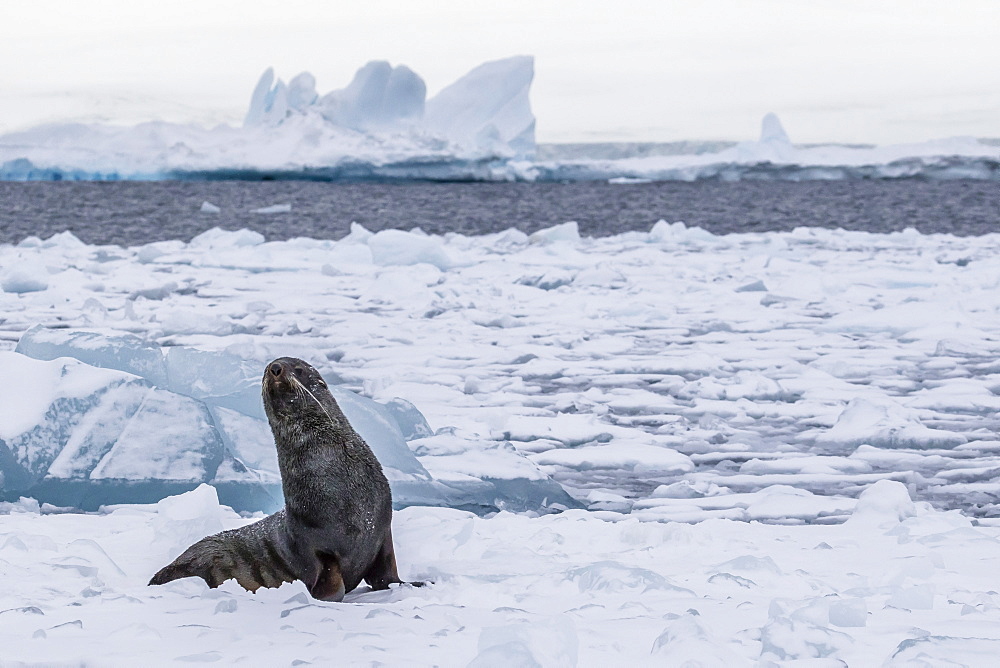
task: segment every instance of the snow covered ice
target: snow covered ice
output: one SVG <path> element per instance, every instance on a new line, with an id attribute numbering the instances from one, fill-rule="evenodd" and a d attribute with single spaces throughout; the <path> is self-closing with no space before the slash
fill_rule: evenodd
<path id="1" fill-rule="evenodd" d="M 267 242 L 257 232 L 212 230 L 194 239 L 127 248 L 87 246 L 68 234 L 0 246 L 0 270 L 35 267 L 38 289 L 1 291 L 4 378 L 0 433 L 6 499 L 0 517 L 0 609 L 3 662 L 219 661 L 470 665 L 675 665 L 691 658 L 705 665 L 778 665 L 807 658 L 819 665 L 991 665 L 1000 645 L 998 463 L 998 236 L 875 234 L 818 229 L 720 236 L 662 220 L 646 232 L 591 240 L 569 223 L 529 236 L 515 230 L 480 236 L 370 233 L 357 225 L 344 240 Z M 239 475 L 273 476 L 268 440 L 250 399 L 264 362 L 281 355 L 301 356 L 371 411 L 366 419 L 393 433 L 398 471 L 424 471 L 442 497 L 398 510 L 393 531 L 402 577 L 435 581 L 429 588 L 352 593 L 342 606 L 313 602 L 300 582 L 252 595 L 231 583 L 212 591 L 196 580 L 147 589 L 148 577 L 196 538 L 249 521 L 220 504 Z M 187 485 L 138 504 L 98 498 L 99 513 L 69 513 L 15 491 L 51 478 L 119 481 L 177 470 Z M 176 444 L 149 461 L 139 453 L 183 418 L 182 434 L 205 434 L 194 458 Z M 142 409 L 161 427 L 129 431 L 127 415 Z"/>
<path id="2" fill-rule="evenodd" d="M 532 519 L 505 513 L 487 520 L 458 510 L 410 507 L 396 513 L 393 530 L 402 577 L 434 579 L 429 588 L 350 593 L 342 605 L 311 600 L 301 582 L 250 595 L 231 582 L 213 591 L 195 578 L 149 588 L 144 583 L 153 571 L 199 536 L 248 522 L 220 507 L 210 486 L 153 505 L 116 507 L 100 515 L 41 514 L 31 502 L 11 504 L 3 518 L 0 551 L 6 579 L 0 602 L 4 660 L 29 663 L 164 664 L 197 661 L 358 665 L 618 665 L 784 665 L 797 660 L 814 660 L 809 665 L 992 665 L 999 645 L 994 574 L 1000 554 L 996 528 L 976 527 L 956 511 L 944 513 L 916 504 L 900 509 L 906 488 L 888 480 L 873 487 L 860 499 L 858 524 L 790 526 L 710 520 L 698 524 L 641 522 L 632 517 L 610 522 L 580 510 Z"/>

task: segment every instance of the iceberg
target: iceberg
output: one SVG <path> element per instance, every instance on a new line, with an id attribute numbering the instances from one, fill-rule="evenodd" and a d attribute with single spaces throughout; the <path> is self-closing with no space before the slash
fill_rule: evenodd
<path id="1" fill-rule="evenodd" d="M 242 127 L 219 126 L 212 128 L 152 121 L 131 127 L 78 123 L 52 124 L 0 136 L 0 180 L 93 180 L 195 178 L 260 178 L 282 174 L 324 179 L 405 178 L 456 179 L 508 178 L 507 163 L 534 153 L 534 118 L 528 96 L 533 75 L 533 57 L 520 56 L 483 64 L 428 101 L 424 79 L 407 67 L 377 60 L 362 66 L 347 87 L 319 95 L 312 74 L 303 71 L 286 83 L 267 68 L 255 86 Z"/>
<path id="2" fill-rule="evenodd" d="M 237 510 L 273 512 L 282 506 L 281 481 L 273 442 L 260 399 L 259 364 L 228 354 L 178 346 L 162 349 L 133 336 L 104 336 L 96 333 L 46 329 L 37 325 L 23 334 L 14 352 L 0 353 L 0 361 L 17 377 L 33 377 L 30 394 L 12 383 L 0 388 L 0 497 L 15 500 L 24 494 L 56 505 L 92 510 L 107 504 L 150 502 L 209 483 L 217 488 L 221 501 Z M 500 510 L 553 510 L 577 505 L 559 485 L 537 471 L 526 458 L 512 452 L 496 461 L 509 475 L 432 477 L 407 442 L 433 436 L 425 417 L 410 403 L 399 398 L 382 404 L 335 385 L 329 388 L 351 423 L 373 449 L 392 485 L 395 506 L 440 505 L 484 512 Z"/>
<path id="3" fill-rule="evenodd" d="M 326 120 L 334 125 L 359 131 L 366 131 L 400 127 L 407 122 L 419 123 L 424 111 L 426 87 L 419 75 L 403 65 L 392 67 L 387 61 L 372 61 L 361 68 L 346 88 L 334 91 L 320 97 L 315 90 L 315 78 L 308 72 L 299 73 L 287 86 L 281 79 L 275 80 L 273 68 L 268 68 L 263 74 L 254 90 L 243 127 L 278 126 L 291 115 L 315 110 Z"/>
<path id="4" fill-rule="evenodd" d="M 940 179 L 1000 179 L 1000 146 L 971 137 L 956 137 L 916 143 L 879 146 L 860 146 L 832 144 L 799 145 L 792 142 L 777 114 L 768 112 L 762 119 L 759 139 L 728 146 L 711 146 L 714 150 L 689 152 L 685 142 L 673 153 L 632 157 L 589 158 L 577 155 L 567 159 L 550 159 L 533 162 L 522 171 L 535 180 L 551 181 L 612 180 L 618 183 L 658 181 L 700 181 L 779 180 L 786 181 L 919 178 Z"/>
<path id="5" fill-rule="evenodd" d="M 394 68 L 387 61 L 373 61 L 361 68 L 352 81 L 345 89 L 329 93 L 317 101 L 323 117 L 334 124 L 361 131 L 401 127 L 407 122 L 418 123 L 424 112 L 426 87 L 422 79 L 410 69 L 402 65 Z"/>
<path id="6" fill-rule="evenodd" d="M 520 55 L 481 64 L 428 99 L 426 82 L 410 68 L 380 60 L 364 64 L 345 87 L 321 94 L 311 73 L 303 71 L 286 82 L 270 67 L 262 73 L 252 93 L 242 127 L 223 125 L 211 128 L 151 121 L 129 127 L 75 123 L 50 124 L 0 136 L 0 180 L 306 179 L 336 181 L 378 180 L 551 181 L 605 180 L 623 185 L 668 180 L 806 180 L 923 178 L 938 179 L 1000 179 L 1000 144 L 964 136 L 903 145 L 861 146 L 832 144 L 794 145 L 776 113 L 765 115 L 757 141 L 547 145 L 538 151 L 529 91 L 534 77 L 534 57 Z M 29 289 L 34 282 L 12 281 Z"/>
<path id="7" fill-rule="evenodd" d="M 529 93 L 533 75 L 533 57 L 519 56 L 482 64 L 454 83 L 441 91 L 427 103 L 425 122 L 426 127 L 463 145 L 487 151 L 509 147 L 519 156 L 531 156 L 535 149 L 535 119 L 530 106 Z"/>

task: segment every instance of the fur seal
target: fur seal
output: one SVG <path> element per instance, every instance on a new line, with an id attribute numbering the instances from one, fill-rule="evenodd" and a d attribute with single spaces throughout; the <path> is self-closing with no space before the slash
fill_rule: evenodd
<path id="1" fill-rule="evenodd" d="M 267 364 L 262 381 L 262 399 L 276 445 L 286 508 L 253 524 L 209 536 L 195 543 L 174 561 L 155 574 L 148 584 L 157 585 L 190 576 L 202 577 L 213 589 L 232 577 L 248 591 L 302 579 L 313 597 L 327 601 L 340 601 L 364 579 L 375 591 L 399 582 L 391 535 L 392 504 L 389 484 L 375 455 L 346 419 L 318 371 L 300 359 L 284 357 Z"/>

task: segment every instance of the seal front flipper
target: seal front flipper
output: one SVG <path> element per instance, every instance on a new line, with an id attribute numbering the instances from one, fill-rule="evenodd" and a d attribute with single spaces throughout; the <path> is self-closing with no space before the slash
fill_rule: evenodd
<path id="1" fill-rule="evenodd" d="M 388 589 L 390 584 L 402 583 L 398 575 L 391 534 L 391 528 L 386 533 L 386 537 L 368 571 L 362 577 L 373 590 L 379 590 Z"/>
<path id="2" fill-rule="evenodd" d="M 406 584 L 416 587 L 420 587 L 430 583 L 422 581 L 403 582 L 398 575 L 391 533 L 390 529 L 373 563 L 363 578 L 373 590 L 379 590 L 388 589 L 391 584 Z"/>
<path id="3" fill-rule="evenodd" d="M 415 587 L 420 587 L 433 582 L 419 581 L 402 581 L 398 575 L 390 527 L 386 534 L 386 538 L 382 545 L 371 566 L 363 578 L 373 590 L 379 590 L 388 589 L 391 584 L 406 584 Z"/>
<path id="4" fill-rule="evenodd" d="M 335 556 L 327 553 L 320 552 L 316 555 L 320 563 L 320 571 L 315 582 L 309 589 L 311 595 L 316 599 L 333 602 L 339 602 L 343 600 L 346 590 L 339 564 Z"/>

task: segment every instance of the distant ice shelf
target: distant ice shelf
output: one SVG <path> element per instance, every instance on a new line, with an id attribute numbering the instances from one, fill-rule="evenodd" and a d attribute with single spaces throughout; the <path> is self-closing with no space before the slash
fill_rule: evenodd
<path id="1" fill-rule="evenodd" d="M 480 65 L 427 100 L 424 80 L 408 67 L 375 60 L 361 67 L 347 87 L 320 95 L 310 72 L 299 73 L 287 83 L 268 68 L 254 88 L 243 126 L 202 127 L 154 121 L 128 127 L 75 123 L 51 124 L 0 136 L 0 180 L 140 180 L 305 179 L 331 181 L 566 181 L 613 180 L 619 184 L 656 181 L 821 180 L 923 178 L 934 179 L 1000 179 L 1000 147 L 994 142 L 964 137 L 893 146 L 794 145 L 775 113 L 764 116 L 760 140 L 740 142 L 678 142 L 669 150 L 614 150 L 605 145 L 577 146 L 568 152 L 539 151 L 535 138 L 536 121 L 529 99 L 535 66 L 532 56 L 516 56 Z"/>

